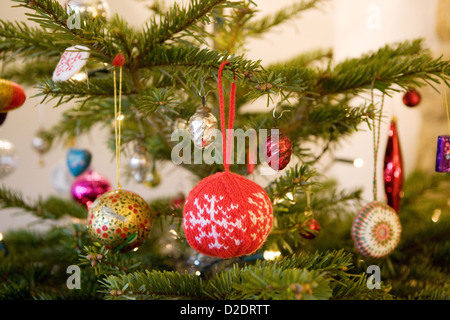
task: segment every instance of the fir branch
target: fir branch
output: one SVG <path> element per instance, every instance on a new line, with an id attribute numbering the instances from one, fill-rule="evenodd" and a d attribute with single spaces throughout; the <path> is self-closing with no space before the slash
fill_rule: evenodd
<path id="1" fill-rule="evenodd" d="M 177 46 L 165 47 L 159 46 L 143 58 L 141 68 L 149 68 L 169 66 L 180 67 L 191 67 L 191 69 L 185 69 L 184 72 L 197 72 L 202 68 L 218 70 L 220 63 L 225 60 L 230 60 L 231 67 L 227 67 L 226 69 L 236 72 L 242 76 L 245 71 L 255 72 L 260 70 L 259 61 L 245 60 L 243 56 L 237 56 L 231 57 L 227 52 L 223 52 L 182 45 Z"/>
<path id="2" fill-rule="evenodd" d="M 115 55 L 116 51 L 112 42 L 108 41 L 110 37 L 108 28 L 104 21 L 99 18 L 90 18 L 86 17 L 83 19 L 81 28 L 73 28 L 68 25 L 68 18 L 76 11 L 68 12 L 57 0 L 12 0 L 18 2 L 20 7 L 24 7 L 32 10 L 36 13 L 26 13 L 30 20 L 37 23 L 44 29 L 48 29 L 53 30 L 52 36 L 57 43 L 61 44 L 65 44 L 66 47 L 74 43 L 86 46 L 92 50 L 93 55 L 99 57 L 104 61 L 111 61 Z"/>
<path id="3" fill-rule="evenodd" d="M 278 75 L 287 82 L 298 81 L 300 73 L 305 93 L 313 98 L 344 93 L 353 95 L 372 88 L 376 89 L 388 95 L 399 90 L 396 86 L 405 89 L 411 87 L 419 87 L 427 84 L 431 85 L 440 81 L 447 83 L 450 72 L 448 68 L 450 63 L 439 58 L 435 59 L 431 57 L 427 51 L 423 49 L 421 39 L 413 41 L 408 41 L 387 45 L 374 52 L 370 52 L 358 58 L 348 59 L 325 71 L 314 70 L 300 66 L 290 66 L 275 65 L 268 67 L 267 71 Z M 285 87 L 284 91 L 290 89 Z"/>
<path id="4" fill-rule="evenodd" d="M 288 7 L 281 9 L 276 12 L 272 14 L 259 19 L 255 21 L 251 21 L 245 24 L 244 30 L 244 37 L 252 37 L 259 36 L 263 35 L 271 30 L 275 27 L 295 18 L 298 18 L 299 14 L 311 9 L 317 8 L 320 3 L 325 1 L 321 0 L 303 0 Z"/>
<path id="5" fill-rule="evenodd" d="M 333 283 L 332 286 L 333 292 L 333 296 L 332 300 L 393 300 L 395 297 L 390 294 L 390 287 L 383 284 L 382 283 L 380 289 L 369 289 L 367 286 L 367 274 L 363 273 L 363 274 L 355 276 L 345 280 L 340 283 Z"/>
<path id="6" fill-rule="evenodd" d="M 71 79 L 63 82 L 60 81 L 56 82 L 48 78 L 41 80 L 38 85 L 39 90 L 40 92 L 35 96 L 43 96 L 42 103 L 50 97 L 53 99 L 60 98 L 55 107 L 57 107 L 61 104 L 66 103 L 74 99 L 83 99 L 85 102 L 95 98 L 110 98 L 114 96 L 114 81 L 109 77 L 107 78 L 90 78 L 86 80 L 79 81 Z M 125 79 L 123 82 L 122 95 L 124 96 L 137 94 L 133 86 Z"/>
<path id="7" fill-rule="evenodd" d="M 176 272 L 162 271 L 152 271 L 146 270 L 145 273 L 140 272 L 136 272 L 124 275 L 108 276 L 103 280 L 99 280 L 105 289 L 101 291 L 106 294 L 105 299 L 137 299 L 173 298 L 206 299 L 202 291 L 202 280 L 198 276 L 190 275 L 186 272 L 182 274 Z"/>
<path id="8" fill-rule="evenodd" d="M 309 186 L 314 184 L 312 178 L 317 175 L 316 171 L 304 165 L 297 165 L 287 170 L 285 175 L 278 178 L 270 183 L 265 189 L 271 200 L 275 202 L 285 199 L 287 193 L 292 192 L 293 196 L 297 191 L 302 192 Z"/>
<path id="9" fill-rule="evenodd" d="M 318 81 L 319 93 L 324 94 L 334 94 L 344 92 L 351 92 L 357 90 L 374 88 L 388 95 L 392 92 L 401 91 L 394 86 L 398 86 L 405 90 L 411 87 L 420 87 L 426 84 L 433 86 L 433 83 L 439 83 L 439 80 L 448 81 L 449 75 L 443 72 L 450 66 L 450 61 L 444 61 L 440 58 L 435 59 L 431 57 L 427 51 L 422 49 L 418 51 L 421 44 L 420 39 L 412 42 L 408 41 L 383 47 L 376 52 L 361 56 L 361 58 L 349 59 L 339 64 L 328 74 Z"/>
<path id="10" fill-rule="evenodd" d="M 168 40 L 173 40 L 177 35 L 180 39 L 186 36 L 187 34 L 193 36 L 198 40 L 205 36 L 206 32 L 204 29 L 197 27 L 197 23 L 205 24 L 210 22 L 209 13 L 217 6 L 227 2 L 224 0 L 209 0 L 205 1 L 196 0 L 191 1 L 188 8 L 181 8 L 176 2 L 173 7 L 166 11 L 163 17 L 160 17 L 158 22 L 156 17 L 152 18 L 140 35 L 138 33 L 137 37 L 141 39 L 141 52 L 151 52 Z"/>
<path id="11" fill-rule="evenodd" d="M 46 219 L 51 219 L 55 220 L 67 215 L 77 218 L 85 218 L 87 213 L 85 208 L 71 200 L 65 200 L 54 197 L 50 197 L 45 200 L 40 199 L 34 202 L 24 199 L 21 193 L 12 190 L 4 186 L 0 187 L 0 208 L 19 208 L 29 212 L 39 218 Z"/>
<path id="12" fill-rule="evenodd" d="M 0 20 L 0 39 L 2 40 L 0 43 L 0 52 L 4 53 L 8 53 L 8 60 L 13 60 L 18 54 L 27 57 L 28 59 L 38 57 L 55 57 L 59 56 L 61 51 L 65 49 L 61 43 L 55 42 L 54 36 L 46 31 L 38 28 L 28 26 L 25 22 L 11 22 Z"/>
<path id="13" fill-rule="evenodd" d="M 316 270 L 310 271 L 303 269 L 285 269 L 281 270 L 275 267 L 259 269 L 249 267 L 240 272 L 241 281 L 233 286 L 238 293 L 234 297 L 235 299 L 266 300 L 328 300 L 331 296 L 331 290 L 329 286 L 329 282 L 325 277 L 325 273 Z"/>
<path id="14" fill-rule="evenodd" d="M 23 85 L 28 85 L 32 86 L 36 85 L 37 79 L 45 78 L 52 74 L 55 68 L 57 61 L 51 58 L 49 59 L 32 59 L 27 61 L 22 64 L 5 65 L 5 69 L 2 75 L 3 78 L 12 80 Z"/>
<path id="15" fill-rule="evenodd" d="M 160 109 L 160 111 L 171 112 L 175 114 L 178 113 L 172 110 L 176 109 L 179 105 L 180 101 L 175 98 L 173 91 L 168 88 L 158 88 L 152 87 L 141 93 L 138 98 L 138 105 L 137 109 L 143 114 L 148 115 L 155 112 L 156 110 Z"/>
<path id="16" fill-rule="evenodd" d="M 106 293 L 106 299 L 143 299 L 166 298 L 213 299 L 227 300 L 246 299 L 330 299 L 332 292 L 329 283 L 341 278 L 346 279 L 350 276 L 346 274 L 351 260 L 351 255 L 342 251 L 298 255 L 278 261 L 259 261 L 254 265 L 248 265 L 240 268 L 236 263 L 229 269 L 213 275 L 210 279 L 202 280 L 199 276 L 171 272 L 149 271 L 118 275 L 111 275 L 100 281 L 104 288 L 102 292 Z"/>

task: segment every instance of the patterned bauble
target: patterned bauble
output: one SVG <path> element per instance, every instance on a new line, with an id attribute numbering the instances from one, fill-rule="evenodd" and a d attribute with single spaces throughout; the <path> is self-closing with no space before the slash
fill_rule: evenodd
<path id="1" fill-rule="evenodd" d="M 271 202 L 264 189 L 252 181 L 234 173 L 227 171 L 217 173 L 202 180 L 189 194 L 184 205 L 183 216 L 183 225 L 187 241 L 195 250 L 206 255 L 224 258 L 229 258 L 252 254 L 262 245 L 271 231 L 273 220 Z"/>
<path id="2" fill-rule="evenodd" d="M 395 210 L 387 205 L 376 201 L 373 201 L 362 208 L 354 220 L 352 228 L 352 236 L 357 250 L 363 255 L 374 258 L 382 258 L 388 256 L 397 246 L 399 242 L 401 234 L 401 226 L 399 218 Z"/>
<path id="3" fill-rule="evenodd" d="M 16 153 L 15 148 L 12 142 L 9 141 L 4 139 L 0 139 L 0 178 L 2 178 L 8 175 L 14 171 L 17 166 L 18 162 L 17 156 Z"/>
<path id="4" fill-rule="evenodd" d="M 306 229 L 301 234 L 304 238 L 309 239 L 313 239 L 317 237 L 320 231 L 320 225 L 316 219 L 310 219 L 306 224 Z"/>
<path id="5" fill-rule="evenodd" d="M 421 95 L 416 90 L 412 89 L 411 89 L 404 94 L 402 99 L 405 106 L 410 107 L 414 107 L 418 105 L 420 103 L 421 99 Z"/>
<path id="6" fill-rule="evenodd" d="M 216 118 L 208 107 L 199 107 L 196 111 L 190 118 L 188 124 L 188 129 L 191 139 L 196 147 L 200 149 L 206 148 L 212 144 L 215 140 L 216 132 L 218 128 L 218 123 Z"/>
<path id="7" fill-rule="evenodd" d="M 14 109 L 21 107 L 24 103 L 26 99 L 26 95 L 22 87 L 16 83 L 8 80 L 0 79 L 0 112 L 3 113 L 8 112 Z"/>
<path id="8" fill-rule="evenodd" d="M 271 168 L 278 171 L 284 169 L 289 163 L 291 158 L 292 150 L 292 143 L 289 137 L 280 132 L 279 131 L 278 138 L 274 135 L 268 135 L 266 142 L 266 148 L 268 163 Z"/>
<path id="9" fill-rule="evenodd" d="M 68 0 L 65 7 L 69 8 L 79 14 L 83 17 L 95 18 L 97 17 L 105 19 L 108 17 L 109 12 L 109 8 L 108 3 L 104 0 Z"/>
<path id="10" fill-rule="evenodd" d="M 152 225 L 152 217 L 150 208 L 146 201 L 136 193 L 129 191 L 120 189 L 111 191 L 105 193 L 95 201 L 90 208 L 88 214 L 88 222 L 87 227 L 88 233 L 92 240 L 100 243 L 113 250 L 117 249 L 121 252 L 127 252 L 140 246 L 144 240 L 148 238 Z"/>
<path id="11" fill-rule="evenodd" d="M 88 169 L 74 180 L 71 187 L 71 191 L 73 199 L 79 203 L 86 206 L 89 209 L 93 202 L 100 196 L 106 192 L 111 190 L 111 185 L 107 178 L 92 170 Z"/>

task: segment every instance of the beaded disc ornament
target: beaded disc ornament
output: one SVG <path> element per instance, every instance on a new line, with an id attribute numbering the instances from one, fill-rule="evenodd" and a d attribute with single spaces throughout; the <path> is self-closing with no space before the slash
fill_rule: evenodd
<path id="1" fill-rule="evenodd" d="M 401 234 L 401 224 L 396 211 L 388 205 L 381 202 L 377 201 L 377 161 L 378 155 L 381 118 L 384 101 L 384 95 L 383 97 L 380 113 L 377 126 L 375 117 L 373 121 L 373 136 L 374 158 L 373 191 L 373 196 L 374 200 L 362 208 L 354 219 L 352 227 L 351 233 L 356 249 L 363 255 L 374 258 L 382 258 L 388 256 L 397 246 L 399 242 Z M 372 94 L 372 102 L 373 100 L 373 92 Z"/>
<path id="2" fill-rule="evenodd" d="M 352 235 L 355 245 L 359 252 L 366 256 L 377 258 L 381 258 L 387 256 L 395 249 L 399 242 L 402 228 L 397 214 L 395 210 L 389 206 L 379 202 L 375 201 L 364 206 L 355 218 L 352 228 Z"/>

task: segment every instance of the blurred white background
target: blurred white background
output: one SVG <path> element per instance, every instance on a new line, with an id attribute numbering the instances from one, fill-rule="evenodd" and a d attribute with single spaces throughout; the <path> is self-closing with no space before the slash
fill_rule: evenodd
<path id="1" fill-rule="evenodd" d="M 337 61 L 350 57 L 355 57 L 370 50 L 374 50 L 388 43 L 409 39 L 424 38 L 428 47 L 439 56 L 440 45 L 436 33 L 436 20 L 438 0 L 330 0 L 318 10 L 310 10 L 297 19 L 277 28 L 262 39 L 253 40 L 246 45 L 248 59 L 261 59 L 264 64 L 283 61 L 305 51 L 320 48 L 332 48 Z M 40 98 L 31 98 L 37 93 L 33 87 L 25 87 L 28 98 L 24 106 L 9 113 L 5 122 L 0 128 L 0 139 L 7 139 L 15 145 L 19 163 L 15 171 L 0 181 L 2 185 L 21 192 L 27 199 L 37 200 L 39 196 L 46 197 L 52 194 L 70 198 L 70 184 L 66 185 L 67 191 L 56 190 L 52 174 L 64 169 L 67 147 L 59 145 L 43 156 L 44 166 L 39 166 L 39 156 L 31 145 L 32 139 L 40 128 L 49 128 L 59 121 L 63 111 L 71 108 L 70 104 L 54 108 L 54 101 L 40 106 Z M 349 159 L 361 158 L 365 163 L 361 169 L 348 164 L 334 162 L 327 172 L 327 176 L 337 178 L 343 188 L 363 187 L 365 200 L 372 201 L 373 152 L 371 132 L 362 126 L 363 131 L 344 141 L 340 149 L 335 152 L 334 157 Z M 403 154 L 405 174 L 409 173 L 415 168 L 419 150 L 418 141 L 422 124 L 422 114 L 419 108 L 404 107 L 399 94 L 387 99 L 384 108 L 387 119 L 381 128 L 380 159 L 378 163 L 382 165 L 390 115 L 395 114 L 398 119 L 399 134 Z M 133 190 L 146 199 L 175 195 L 181 191 L 187 194 L 193 186 L 189 174 L 170 164 L 157 166 L 163 181 L 157 188 L 150 188 L 130 181 L 123 184 L 125 189 Z M 116 184 L 114 155 L 106 148 L 106 133 L 97 127 L 92 133 L 79 139 L 78 145 L 90 150 L 93 155 L 91 168 L 108 178 L 113 186 Z M 111 12 L 120 14 L 132 25 L 138 28 L 149 18 L 150 12 L 144 7 L 150 1 L 122 0 L 108 0 Z M 0 210 L 0 232 L 20 228 L 44 228 L 31 214 L 19 214 L 17 209 Z M 11 7 L 16 4 L 8 0 L 0 0 L 0 20 L 26 20 L 25 10 Z M 292 0 L 256 0 L 261 15 L 268 14 L 297 1 Z M 379 181 L 379 199 L 383 200 L 381 173 Z M 257 177 L 263 185 L 267 178 Z M 122 163 L 127 164 L 126 158 Z"/>

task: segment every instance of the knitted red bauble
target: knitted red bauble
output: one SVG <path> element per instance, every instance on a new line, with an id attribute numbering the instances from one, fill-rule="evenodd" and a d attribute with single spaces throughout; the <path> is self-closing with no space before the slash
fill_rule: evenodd
<path id="1" fill-rule="evenodd" d="M 257 250 L 266 239 L 272 227 L 272 208 L 270 200 L 263 188 L 252 181 L 232 172 L 227 171 L 217 173 L 202 180 L 190 193 L 185 203 L 184 210 L 184 221 L 183 225 L 186 237 L 190 245 L 199 252 L 211 256 L 217 256 L 223 258 L 228 258 L 251 254 Z"/>
<path id="2" fill-rule="evenodd" d="M 225 130 L 225 118 L 222 85 L 222 71 L 228 60 L 221 64 L 218 75 L 219 83 L 219 97 L 220 101 L 223 155 L 225 172 L 217 173 L 202 180 L 189 194 L 186 200 L 183 211 L 183 226 L 186 238 L 191 247 L 203 254 L 223 258 L 228 258 L 251 254 L 259 249 L 271 231 L 273 219 L 271 202 L 264 189 L 252 181 L 229 171 L 230 157 L 230 151 L 233 135 L 229 133 L 227 145 Z M 234 111 L 234 97 L 236 89 L 235 81 L 231 84 L 230 99 L 230 106 L 228 124 L 228 130 L 233 129 Z"/>

